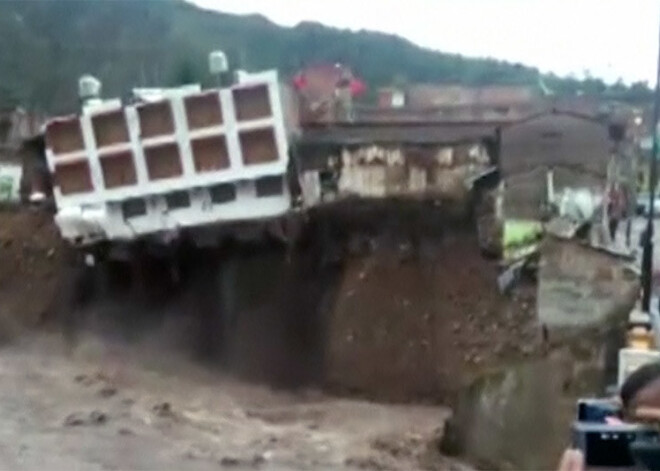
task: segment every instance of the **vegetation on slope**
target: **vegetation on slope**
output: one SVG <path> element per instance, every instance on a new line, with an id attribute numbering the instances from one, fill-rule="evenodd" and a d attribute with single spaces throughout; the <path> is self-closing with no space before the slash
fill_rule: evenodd
<path id="1" fill-rule="evenodd" d="M 591 78 L 580 80 L 540 74 L 535 68 L 488 59 L 476 59 L 424 49 L 396 36 L 364 31 L 354 32 L 325 27 L 319 24 L 303 23 L 293 28 L 280 27 L 259 16 L 239 16 L 206 11 L 179 0 L 138 1 L 130 0 L 105 1 L 101 0 L 2 0 L 0 4 L 0 108 L 20 104 L 28 108 L 60 112 L 75 109 L 77 77 L 89 72 L 103 80 L 105 96 L 125 96 L 133 86 L 171 85 L 192 81 L 208 82 L 207 55 L 211 50 L 222 49 L 227 53 L 232 65 L 248 70 L 276 67 L 287 78 L 306 65 L 324 62 L 340 62 L 350 65 L 373 89 L 398 81 L 439 83 L 488 84 L 523 84 L 537 86 L 542 76 L 545 86 L 559 94 L 607 95 L 625 101 L 642 101 L 650 95 L 647 86 L 641 83 L 628 87 L 620 83 L 608 86 L 599 79 Z"/>

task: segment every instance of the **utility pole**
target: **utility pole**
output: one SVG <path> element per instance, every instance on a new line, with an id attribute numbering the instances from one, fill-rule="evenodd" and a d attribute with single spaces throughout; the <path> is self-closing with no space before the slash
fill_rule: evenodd
<path id="1" fill-rule="evenodd" d="M 654 204 L 657 179 L 658 137 L 658 122 L 660 119 L 660 36 L 658 42 L 658 56 L 654 102 L 653 125 L 652 129 L 653 135 L 653 140 L 650 167 L 649 209 L 648 214 L 646 232 L 646 236 L 644 241 L 642 261 L 642 311 L 649 313 L 652 287 L 654 220 L 655 211 Z"/>

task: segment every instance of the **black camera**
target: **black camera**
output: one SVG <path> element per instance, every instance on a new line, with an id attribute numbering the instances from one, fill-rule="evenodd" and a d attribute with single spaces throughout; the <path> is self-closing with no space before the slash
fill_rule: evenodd
<path id="1" fill-rule="evenodd" d="M 620 422 L 621 412 L 617 405 L 608 400 L 590 399 L 583 399 L 578 401 L 577 419 L 572 425 L 572 436 L 573 446 L 582 451 L 585 459 L 585 465 L 589 468 L 622 468 L 648 470 L 660 470 L 660 435 L 657 428 L 644 424 Z"/>

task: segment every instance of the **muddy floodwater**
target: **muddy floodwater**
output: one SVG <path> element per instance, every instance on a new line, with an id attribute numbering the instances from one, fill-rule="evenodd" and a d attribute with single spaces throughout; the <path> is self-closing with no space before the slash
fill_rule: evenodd
<path id="1" fill-rule="evenodd" d="M 292 470 L 303 469 L 466 469 L 438 455 L 432 446 L 449 411 L 439 407 L 380 405 L 366 402 L 330 398 L 315 390 L 291 392 L 276 391 L 264 386 L 245 384 L 195 364 L 175 354 L 110 344 L 90 336 L 82 340 L 73 352 L 67 352 L 59 335 L 41 334 L 26 338 L 4 347 L 0 356 L 0 418 L 0 458 L 7 469 L 74 469 L 95 470 L 130 469 L 157 470 L 256 469 Z"/>
<path id="2" fill-rule="evenodd" d="M 402 470 L 466 469 L 439 452 L 440 436 L 462 435 L 453 455 L 484 469 L 552 469 L 567 442 L 575 398 L 602 392 L 623 331 L 613 320 L 626 318 L 637 281 L 615 257 L 564 241 L 551 245 L 541 266 L 539 287 L 528 279 L 506 297 L 497 290 L 495 262 L 483 258 L 465 224 L 446 230 L 450 221 L 438 217 L 430 227 L 380 216 L 351 229 L 348 217 L 316 228 L 293 253 L 278 246 L 235 246 L 213 258 L 195 252 L 173 277 L 163 261 L 144 264 L 155 277 L 132 277 L 132 270 L 98 272 L 96 290 L 81 290 L 89 299 L 80 310 L 59 299 L 66 290 L 59 282 L 71 280 L 57 233 L 46 216 L 29 213 L 0 213 L 0 265 L 13 268 L 0 274 L 0 417 L 0 458 L 12 469 L 349 469 Z M 444 426 L 453 407 L 459 430 Z M 568 328 L 572 340 L 561 333 Z"/>

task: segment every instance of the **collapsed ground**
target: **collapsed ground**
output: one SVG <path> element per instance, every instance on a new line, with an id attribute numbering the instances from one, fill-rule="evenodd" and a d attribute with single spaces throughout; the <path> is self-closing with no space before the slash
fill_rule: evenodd
<path id="1" fill-rule="evenodd" d="M 230 283 L 210 286 L 221 308 L 233 311 L 224 333 L 223 364 L 242 376 L 285 385 L 320 384 L 334 391 L 376 399 L 400 401 L 421 400 L 442 403 L 479 373 L 514 359 L 533 355 L 540 349 L 540 332 L 535 319 L 536 300 L 534 286 L 523 286 L 507 297 L 499 293 L 496 282 L 497 264 L 481 255 L 470 221 L 444 214 L 442 208 L 429 207 L 418 210 L 341 210 L 312 216 L 309 232 L 293 252 L 277 246 L 236 246 L 219 254 L 221 266 L 229 268 L 219 276 L 232 279 Z M 48 215 L 25 211 L 0 213 L 0 265 L 11 268 L 0 273 L 0 314 L 12 330 L 56 317 L 65 288 L 64 250 Z M 166 348 L 180 347 L 199 354 L 202 346 L 220 340 L 211 331 L 219 325 L 215 319 L 200 319 L 187 288 L 179 295 L 139 305 L 123 292 L 99 291 L 87 310 L 85 322 L 116 337 L 127 336 L 136 341 L 158 338 Z M 227 301 L 229 287 L 232 299 Z"/>
<path id="2" fill-rule="evenodd" d="M 100 365 L 102 383 L 118 369 L 133 375 L 132 395 L 150 394 L 150 402 L 183 403 L 212 387 L 238 397 L 256 395 L 267 404 L 266 419 L 233 423 L 226 415 L 226 403 L 204 412 L 225 426 L 245 428 L 247 436 L 240 446 L 210 454 L 206 434 L 203 439 L 180 424 L 179 438 L 203 448 L 203 462 L 260 466 L 263 457 L 252 462 L 246 452 L 264 437 L 247 429 L 259 430 L 272 414 L 289 417 L 276 445 L 261 447 L 269 460 L 275 449 L 287 456 L 270 464 L 286 463 L 285 469 L 319 465 L 342 468 L 393 469 L 446 469 L 450 464 L 437 453 L 438 434 L 447 415 L 446 409 L 434 407 L 420 413 L 415 407 L 376 406 L 366 403 L 330 399 L 326 394 L 379 401 L 451 405 L 457 393 L 484 371 L 541 353 L 541 335 L 535 319 L 535 286 L 524 284 L 508 297 L 497 292 L 497 263 L 482 256 L 469 220 L 446 215 L 441 207 L 414 210 L 336 211 L 311 215 L 307 232 L 293 250 L 278 244 L 232 244 L 220 251 L 219 281 L 207 284 L 200 304 L 199 275 L 192 276 L 177 289 L 157 282 L 177 278 L 161 266 L 151 264 L 140 297 L 132 291 L 134 269 L 94 281 L 108 284 L 88 293 L 92 298 L 76 316 L 75 335 L 63 343 L 69 359 L 50 353 L 40 360 L 33 346 L 25 362 L 55 362 L 44 367 L 59 370 L 70 361 L 66 382 L 54 384 L 52 375 L 15 379 L 35 391 L 67 389 L 77 375 L 98 375 L 91 365 Z M 22 339 L 39 324 L 51 343 L 70 312 L 70 267 L 50 215 L 34 212 L 0 211 L 0 266 L 7 267 L 0 276 L 0 309 L 4 340 Z M 144 414 L 153 404 L 138 412 L 119 403 L 110 408 L 92 404 L 105 414 L 142 421 L 126 427 L 154 443 L 160 439 L 144 427 Z M 176 377 L 198 367 L 221 382 L 203 387 L 194 380 L 177 396 L 181 381 Z M 167 371 L 156 390 L 136 377 L 151 375 L 153 360 Z M 14 341 L 6 349 L 4 368 L 11 372 L 14 359 L 24 354 Z M 303 434 L 313 450 L 296 455 L 300 427 L 312 427 Z M 312 409 L 319 419 L 305 426 L 310 407 L 306 394 L 315 389 Z M 326 445 L 316 445 L 316 428 L 333 437 Z M 240 386 L 226 374 L 269 386 Z M 208 268 L 208 257 L 196 256 L 190 260 Z M 87 409 L 78 411 L 71 403 L 72 412 L 89 418 Z M 272 393 L 271 386 L 299 392 Z M 151 359 L 144 370 L 137 366 L 145 356 Z M 66 410 L 60 410 L 57 421 L 66 421 Z M 356 425 L 348 416 L 363 417 Z M 103 347 L 89 349 L 90 341 Z M 218 300 L 214 310 L 204 308 Z M 253 406 L 241 405 L 242 414 Z M 221 435 L 210 435 L 213 444 Z M 279 407 L 283 396 L 288 405 Z"/>
<path id="3" fill-rule="evenodd" d="M 34 211 L 0 210 L 0 276 L 0 337 L 9 337 L 26 327 L 33 327 L 44 322 L 55 309 L 58 303 L 59 277 L 62 271 L 62 245 L 51 215 Z"/>

